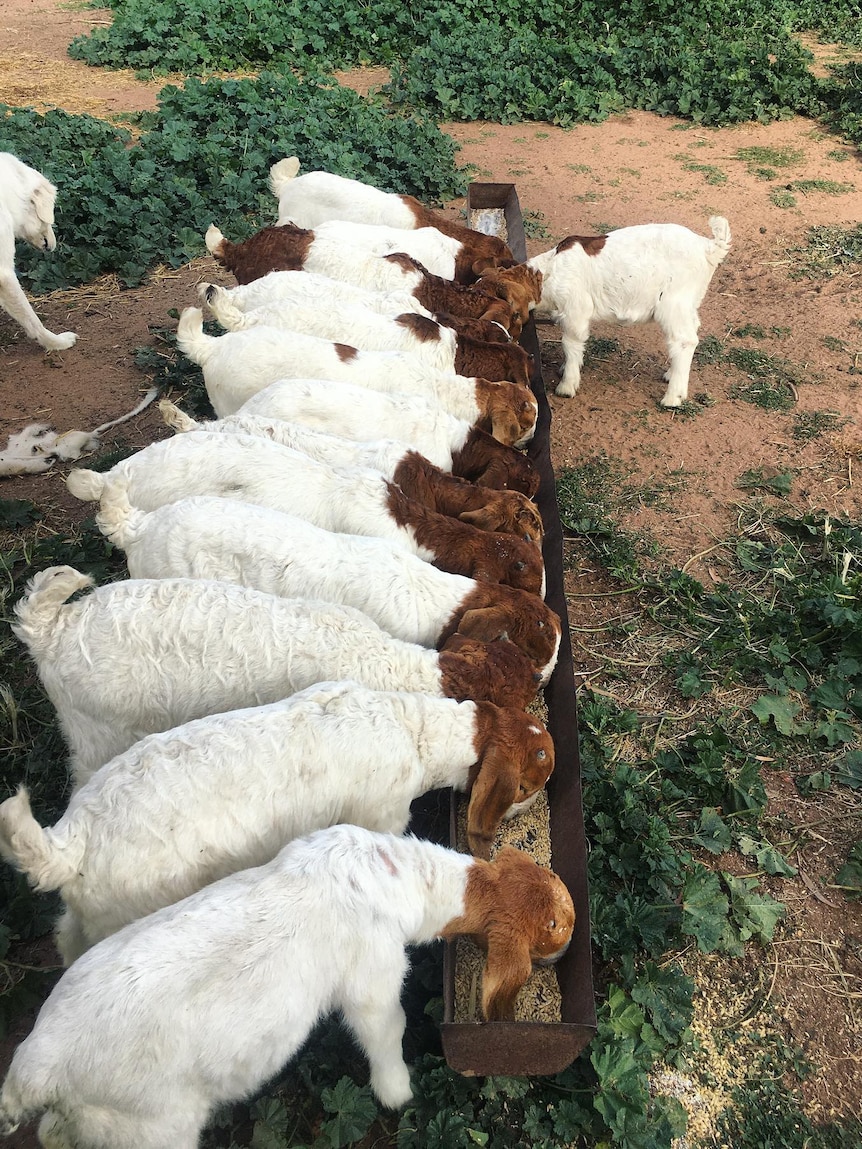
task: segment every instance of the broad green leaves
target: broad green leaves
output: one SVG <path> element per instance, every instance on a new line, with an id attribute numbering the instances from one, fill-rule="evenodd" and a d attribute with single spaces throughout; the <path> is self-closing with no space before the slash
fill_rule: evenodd
<path id="1" fill-rule="evenodd" d="M 717 949 L 725 928 L 725 920 L 728 910 L 728 901 L 722 892 L 718 876 L 701 865 L 687 877 L 682 892 L 683 916 L 681 926 L 683 932 L 693 937 L 702 952 L 709 953 Z"/>
<path id="2" fill-rule="evenodd" d="M 753 0 L 668 5 L 638 0 L 612 12 L 588 0 L 573 6 L 554 2 L 530 7 L 473 0 L 447 0 L 425 8 L 389 0 L 288 0 L 265 0 L 239 5 L 222 0 L 124 0 L 115 4 L 115 21 L 73 41 L 69 53 L 92 64 L 191 73 L 254 67 L 343 68 L 365 63 L 393 65 L 390 96 L 406 106 L 430 109 L 438 118 L 506 122 L 540 118 L 567 126 L 633 107 L 680 115 L 705 124 L 769 120 L 819 110 L 821 85 L 809 72 L 810 56 L 789 33 L 823 17 L 799 16 L 796 6 Z M 853 4 L 843 1 L 829 6 L 830 32 L 836 23 L 851 35 Z M 184 25 L 185 35 L 176 36 L 177 24 Z"/>
<path id="3" fill-rule="evenodd" d="M 321 1134 L 327 1145 L 327 1149 L 340 1149 L 364 1137 L 377 1114 L 378 1108 L 369 1088 L 361 1088 L 348 1078 L 344 1077 L 331 1089 L 324 1089 L 321 1096 L 324 1109 L 329 1115 L 323 1123 Z"/>
<path id="4" fill-rule="evenodd" d="M 51 111 L 42 116 L 29 109 L 11 109 L 1 104 L 5 147 L 52 179 L 58 185 L 57 216 L 58 248 L 50 259 L 19 247 L 18 264 L 30 289 L 36 293 L 86 282 L 105 272 L 116 271 L 125 285 L 137 284 L 158 262 L 177 266 L 204 252 L 203 235 L 210 222 L 218 222 L 229 237 L 236 240 L 275 218 L 276 205 L 267 187 L 268 169 L 274 161 L 296 153 L 306 170 L 318 167 L 432 201 L 462 192 L 463 178 L 454 165 L 455 142 L 422 116 L 398 114 L 339 85 L 330 77 L 316 75 L 300 79 L 289 71 L 262 73 L 254 79 L 199 81 L 190 77 L 182 89 L 169 85 L 161 91 L 158 111 L 141 118 L 143 131 L 135 142 L 126 131 L 88 117 Z"/>
<path id="5" fill-rule="evenodd" d="M 795 720 L 801 709 L 800 705 L 788 698 L 774 695 L 763 695 L 752 705 L 751 710 L 763 725 L 767 725 L 771 720 L 780 734 L 789 736 L 801 731 Z"/>

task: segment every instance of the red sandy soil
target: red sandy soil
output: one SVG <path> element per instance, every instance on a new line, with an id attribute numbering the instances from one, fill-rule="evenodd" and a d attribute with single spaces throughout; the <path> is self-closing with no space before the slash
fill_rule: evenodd
<path id="1" fill-rule="evenodd" d="M 582 388 L 573 400 L 553 398 L 552 452 L 560 469 L 605 454 L 632 473 L 630 481 L 647 488 L 673 482 L 677 491 L 658 504 L 634 506 L 623 525 L 652 532 L 661 547 L 656 563 L 682 566 L 706 584 L 727 576 L 719 543 L 733 534 L 746 493 L 736 486 L 741 473 L 755 469 L 794 474 L 788 510 L 819 509 L 860 519 L 860 486 L 852 470 L 860 450 L 862 343 L 862 280 L 853 269 L 820 281 L 794 275 L 810 227 L 825 224 L 853 226 L 862 218 L 862 177 L 858 152 L 805 119 L 714 130 L 635 111 L 567 132 L 541 122 L 508 126 L 478 123 L 445 125 L 462 147 L 459 160 L 476 165 L 476 179 L 515 183 L 524 215 L 546 230 L 528 244 L 531 255 L 566 236 L 648 221 L 675 221 L 705 233 L 710 214 L 726 215 L 733 231 L 733 250 L 717 272 L 701 309 L 702 332 L 729 346 L 748 347 L 791 361 L 797 372 L 795 408 L 789 413 L 766 411 L 731 394 L 745 377 L 723 365 L 695 367 L 689 392 L 700 399 L 693 417 L 660 409 L 665 355 L 661 332 L 651 324 L 621 329 L 598 324 L 592 334 L 619 344 L 584 370 Z M 51 422 L 60 429 L 93 427 L 134 407 L 145 384 L 133 363 L 133 349 L 150 341 L 150 327 L 171 327 L 170 310 L 197 303 L 193 285 L 200 279 L 228 280 L 204 257 L 188 267 L 155 275 L 140 289 L 120 290 L 111 282 L 38 300 L 37 309 L 48 327 L 80 335 L 73 350 L 47 355 L 0 313 L 0 439 L 32 420 Z M 826 995 L 804 940 L 834 956 L 859 993 L 861 925 L 858 907 L 845 904 L 836 892 L 812 894 L 835 860 L 814 845 L 804 860 L 808 880 L 780 886 L 791 916 L 786 943 L 768 995 L 790 1038 L 804 1046 L 821 1071 L 804 1087 L 811 1112 L 819 1118 L 862 1113 L 862 1028 L 850 998 Z M 68 8 L 51 0 L 0 0 L 0 97 L 2 101 L 101 115 L 155 107 L 161 80 L 143 84 L 130 73 L 101 72 L 70 60 L 64 52 L 71 37 L 110 17 L 109 11 Z M 67 495 L 60 467 L 45 476 L 3 481 L 0 495 L 49 505 L 51 526 L 82 516 L 80 506 Z M 757 177 L 740 148 L 798 149 L 802 157 L 771 182 Z M 793 434 L 795 413 L 834 412 L 847 422 L 840 430 L 802 444 Z M 775 773 L 769 784 L 774 807 L 799 825 L 811 815 L 787 779 Z M 796 191 L 794 207 L 771 203 L 770 192 L 798 180 L 827 180 L 852 186 L 844 195 Z M 116 434 L 125 444 L 143 445 L 166 432 L 152 408 Z M 585 627 L 606 617 L 606 601 L 580 598 L 570 608 Z M 595 585 L 587 562 L 575 560 L 566 590 L 580 595 Z M 558 332 L 542 328 L 548 387 L 559 362 Z M 385 71 L 346 77 L 365 88 L 386 81 Z M 859 829 L 859 806 L 842 810 L 842 825 Z M 771 977 L 772 956 L 755 953 L 748 960 Z M 744 327 L 761 329 L 763 339 L 732 334 Z M 599 670 L 590 677 L 595 686 L 606 682 Z M 454 215 L 464 204 L 446 205 Z"/>

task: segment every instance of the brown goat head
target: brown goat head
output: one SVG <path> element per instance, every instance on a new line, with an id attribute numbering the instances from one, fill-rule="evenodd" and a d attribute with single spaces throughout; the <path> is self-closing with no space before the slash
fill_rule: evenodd
<path id="1" fill-rule="evenodd" d="M 489 266 L 480 276 L 475 287 L 493 297 L 505 300 L 511 308 L 514 316 L 519 320 L 522 326 L 526 323 L 530 313 L 541 299 L 542 273 L 526 264 L 519 264 L 512 267 Z M 518 338 L 510 329 L 513 338 Z"/>
<path id="2" fill-rule="evenodd" d="M 491 488 L 484 488 L 488 493 L 487 499 L 482 506 L 461 512 L 458 517 L 462 521 L 484 530 L 515 534 L 541 548 L 543 536 L 543 524 L 538 509 L 532 501 L 517 491 L 502 491 Z"/>
<path id="3" fill-rule="evenodd" d="M 542 723 L 524 711 L 507 706 L 493 706 L 487 703 L 477 703 L 477 730 L 475 738 L 477 762 L 470 774 L 467 819 L 467 835 L 470 852 L 487 860 L 490 856 L 493 842 L 502 820 L 511 818 L 531 805 L 553 772 L 555 760 L 553 740 Z"/>
<path id="4" fill-rule="evenodd" d="M 556 657 L 561 633 L 561 623 L 558 615 L 537 596 L 526 597 L 525 593 L 508 596 L 500 602 L 466 610 L 457 623 L 457 633 L 487 642 L 505 639 L 514 643 L 532 659 L 537 668 L 543 668 Z"/>
<path id="5" fill-rule="evenodd" d="M 534 961 L 548 963 L 561 957 L 570 943 L 575 921 L 575 912 L 570 893 L 556 874 L 539 866 L 527 855 L 511 847 L 503 847 L 492 862 L 476 861 L 468 872 L 464 913 L 448 923 L 440 933 L 443 938 L 468 935 L 487 952 L 482 991 L 483 1012 L 489 1021 L 511 1019 L 518 993 L 528 978 Z"/>
<path id="6" fill-rule="evenodd" d="M 444 696 L 461 701 L 487 701 L 499 706 L 510 705 L 524 709 L 534 700 L 542 679 L 532 659 L 513 643 L 506 641 L 486 642 L 455 633 L 443 645 L 438 656 Z"/>

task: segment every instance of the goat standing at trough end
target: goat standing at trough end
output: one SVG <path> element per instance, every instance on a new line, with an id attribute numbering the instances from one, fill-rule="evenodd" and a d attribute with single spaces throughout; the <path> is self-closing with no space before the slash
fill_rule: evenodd
<path id="1" fill-rule="evenodd" d="M 55 937 L 65 965 L 115 931 L 232 873 L 270 861 L 287 842 L 318 829 L 344 822 L 398 835 L 406 831 L 412 801 L 431 790 L 448 787 L 470 794 L 467 818 L 469 851 L 488 860 L 500 822 L 528 809 L 554 769 L 554 744 L 542 724 L 522 710 L 435 698 L 419 693 L 374 692 L 351 682 L 319 683 L 281 702 L 205 717 L 145 738 L 105 764 L 72 796 L 68 809 L 54 827 L 44 828 L 32 817 L 26 788 L 0 805 L 0 854 L 23 870 L 40 891 L 59 889 L 66 907 Z"/>
<path id="2" fill-rule="evenodd" d="M 626 325 L 655 320 L 663 330 L 669 348 L 670 366 L 664 377 L 668 385 L 660 404 L 676 408 L 687 398 L 690 367 L 698 341 L 699 318 L 698 309 L 716 269 L 730 250 L 731 236 L 727 220 L 717 215 L 708 220 L 713 236 L 709 239 L 677 224 L 649 224 L 621 228 L 604 236 L 566 238 L 553 249 L 528 260 L 528 265 L 542 273 L 542 296 L 534 314 L 551 317 L 560 324 L 566 364 L 555 394 L 571 398 L 578 390 L 584 351 L 592 320 L 609 320 Z"/>
<path id="3" fill-rule="evenodd" d="M 195 433 L 153 443 L 105 473 L 76 468 L 67 476 L 67 486 L 75 496 L 93 502 L 118 482 L 126 486 L 130 503 L 146 511 L 194 495 L 214 495 L 283 510 L 335 532 L 386 538 L 443 569 L 544 594 L 544 566 L 537 544 L 520 537 L 524 528 L 518 517 L 522 509 L 523 495 L 489 488 L 472 488 L 486 505 L 468 512 L 469 522 L 438 513 L 406 495 L 379 472 L 328 467 L 277 443 L 249 436 Z M 496 527 L 510 525 L 516 533 L 496 533 Z M 500 522 L 509 513 L 515 517 L 511 523 Z"/>
<path id="4" fill-rule="evenodd" d="M 55 709 L 68 746 L 76 785 L 83 784 L 97 768 L 144 736 L 213 713 L 275 701 L 323 680 L 352 679 L 373 689 L 418 691 L 440 697 L 485 699 L 507 705 L 527 706 L 534 697 L 540 680 L 534 662 L 512 643 L 452 638 L 452 650 L 434 651 L 390 637 L 359 610 L 313 600 L 285 599 L 229 583 L 191 579 L 137 580 L 107 584 L 72 602 L 65 601 L 76 591 L 93 586 L 90 577 L 63 565 L 41 571 L 30 580 L 27 594 L 16 604 L 14 633 L 27 647 Z"/>
<path id="5" fill-rule="evenodd" d="M 87 1149 L 197 1149 L 200 1133 L 216 1106 L 252 1094 L 297 1052 L 318 1020 L 337 1009 L 369 1059 L 371 1088 L 383 1105 L 397 1109 L 413 1096 L 401 1046 L 406 1019 L 399 998 L 408 963 L 405 946 L 464 934 L 486 947 L 481 1004 L 488 1020 L 507 1019 L 535 961 L 545 964 L 561 958 L 571 938 L 575 917 L 571 896 L 559 878 L 516 849 L 505 847 L 491 863 L 425 841 L 379 834 L 343 824 L 292 842 L 268 865 L 236 874 L 127 927 L 94 947 L 65 973 L 42 1008 L 31 1035 L 18 1048 L 0 1094 L 0 1132 L 11 1133 L 27 1115 L 45 1111 L 39 1128 L 42 1144 Z"/>
<path id="6" fill-rule="evenodd" d="M 438 649 L 456 632 L 485 641 L 507 638 L 532 658 L 545 683 L 556 663 L 561 631 L 559 616 L 537 595 L 444 572 L 386 540 L 331 533 L 291 515 L 229 500 L 202 497 L 181 500 L 147 513 L 131 507 L 121 483 L 105 490 L 97 522 L 104 535 L 125 551 L 131 578 L 215 578 L 287 598 L 303 597 L 338 603 L 359 609 L 395 638 Z"/>

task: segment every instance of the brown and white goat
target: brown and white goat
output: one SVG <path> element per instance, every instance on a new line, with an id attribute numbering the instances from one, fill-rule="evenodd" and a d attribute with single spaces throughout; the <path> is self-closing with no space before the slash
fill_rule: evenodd
<path id="1" fill-rule="evenodd" d="M 534 660 L 513 643 L 453 636 L 440 652 L 392 637 L 360 610 L 318 600 L 284 598 L 227 582 L 204 579 L 124 580 L 102 586 L 73 601 L 66 601 L 77 591 L 93 586 L 90 577 L 67 566 L 40 571 L 30 582 L 27 595 L 16 604 L 14 633 L 26 644 L 62 728 L 76 785 L 83 785 L 95 771 L 146 734 L 167 730 L 193 718 L 279 700 L 321 681 L 353 680 L 376 690 L 398 690 L 526 708 L 534 698 L 542 679 Z"/>
<path id="2" fill-rule="evenodd" d="M 393 475 L 394 481 L 407 496 L 440 513 L 491 531 L 515 534 L 540 547 L 544 533 L 542 519 L 534 502 L 521 492 L 510 490 L 494 490 L 442 471 L 420 455 L 412 453 L 399 464 Z"/>
<path id="3" fill-rule="evenodd" d="M 436 464 L 402 441 L 348 439 L 274 416 L 244 412 L 205 422 L 195 421 L 167 400 L 161 400 L 159 407 L 167 425 L 178 432 L 201 431 L 228 434 L 252 435 L 270 440 L 306 454 L 320 462 L 336 467 L 355 466 L 377 470 L 400 485 L 411 480 L 415 472 L 433 466 L 436 474 L 467 478 L 481 486 L 517 491 L 532 497 L 538 492 L 539 478 L 532 461 L 517 449 L 505 446 L 484 431 L 473 429 L 460 447 L 443 453 Z"/>
<path id="4" fill-rule="evenodd" d="M 279 702 L 206 716 L 166 732 L 149 735 L 107 763 L 75 794 L 58 824 L 43 828 L 33 817 L 26 788 L 0 804 L 0 855 L 23 870 L 40 891 L 59 890 L 66 908 L 55 935 L 65 965 L 124 926 L 234 872 L 270 861 L 287 842 L 319 829 L 344 822 L 381 832 L 404 834 L 410 819 L 412 801 L 430 791 L 448 786 L 465 795 L 478 786 L 477 800 L 468 804 L 467 839 L 472 853 L 487 860 L 502 819 L 511 820 L 531 805 L 554 769 L 554 742 L 540 721 L 522 710 L 478 702 L 443 699 L 416 692 L 381 692 L 343 681 L 319 683 Z M 176 819 L 177 810 L 194 810 L 194 818 Z"/>
<path id="5" fill-rule="evenodd" d="M 336 279 L 343 277 L 342 267 L 362 256 L 381 256 L 403 251 L 417 259 L 433 273 L 463 283 L 469 283 L 477 279 L 472 265 L 486 266 L 486 259 L 480 260 L 470 248 L 432 228 L 423 228 L 415 231 L 394 229 L 341 221 L 327 221 L 314 230 L 304 229 L 291 224 L 265 227 L 237 245 L 229 241 L 215 225 L 210 225 L 205 236 L 206 246 L 215 259 L 236 277 L 238 283 L 243 284 L 275 270 L 312 270 Z"/>
<path id="6" fill-rule="evenodd" d="M 522 264 L 510 269 L 487 269 L 474 285 L 462 285 L 432 274 L 417 260 L 405 253 L 395 253 L 384 257 L 368 256 L 351 249 L 342 261 L 337 279 L 307 270 L 269 270 L 249 282 L 227 289 L 233 307 L 243 312 L 277 304 L 289 307 L 298 304 L 323 306 L 333 300 L 373 307 L 380 314 L 394 315 L 409 310 L 485 320 L 502 324 L 516 340 L 531 308 L 538 300 L 540 292 L 536 285 L 540 274 Z M 204 300 L 214 284 L 203 282 L 197 288 Z M 498 279 L 492 272 L 507 270 L 507 275 Z"/>
<path id="7" fill-rule="evenodd" d="M 541 273 L 525 264 L 510 267 L 481 266 L 481 274 L 474 284 L 462 285 L 433 275 L 416 260 L 403 252 L 383 257 L 383 262 L 402 271 L 404 280 L 398 285 L 410 292 L 417 302 L 443 322 L 445 314 L 461 317 L 489 320 L 504 324 L 512 340 L 517 340 L 531 312 L 541 297 Z M 380 274 L 381 289 L 392 290 L 395 282 L 390 276 Z"/>
<path id="8" fill-rule="evenodd" d="M 0 1094 L 0 1130 L 10 1134 L 25 1117 L 41 1113 L 42 1144 L 130 1149 L 193 1149 L 216 1108 L 256 1092 L 296 1054 L 320 1019 L 336 1009 L 369 1061 L 371 1088 L 381 1105 L 397 1109 L 412 1100 L 409 1070 L 402 1055 L 405 1017 L 400 1001 L 410 945 L 467 934 L 487 950 L 480 999 L 489 1022 L 509 1018 L 534 961 L 555 962 L 568 947 L 576 918 L 571 896 L 558 877 L 515 849 L 505 848 L 489 863 L 420 839 L 382 835 L 343 823 L 289 843 L 270 864 L 229 876 L 107 938 L 67 969 L 41 1010 L 32 1033 L 17 1050 Z"/>
<path id="9" fill-rule="evenodd" d="M 277 224 L 293 223 L 304 228 L 316 228 L 325 221 L 342 220 L 408 230 L 432 227 L 461 242 L 465 250 L 463 262 L 491 259 L 497 262 L 510 263 L 514 261 L 510 249 L 499 237 L 472 229 L 428 208 L 413 196 L 388 193 L 368 184 L 320 170 L 298 175 L 300 164 L 297 157 L 289 157 L 271 166 L 269 176 L 270 188 L 279 202 Z"/>
<path id="10" fill-rule="evenodd" d="M 659 403 L 666 407 L 679 407 L 687 398 L 691 364 L 698 342 L 699 308 L 718 265 L 726 258 L 731 246 L 731 231 L 726 218 L 714 215 L 708 220 L 712 236 L 706 237 L 680 225 L 668 223 L 637 225 L 614 230 L 606 236 L 569 236 L 552 249 L 529 259 L 529 265 L 542 272 L 542 296 L 535 313 L 553 318 L 560 324 L 565 361 L 562 377 L 555 390 L 558 395 L 572 398 L 579 388 L 581 367 L 592 320 L 612 321 L 626 325 L 654 320 L 662 328 L 668 347 L 670 365 L 664 376 L 668 388 Z"/>
<path id="11" fill-rule="evenodd" d="M 410 422 L 423 424 L 425 441 L 434 423 L 489 420 L 495 436 L 511 444 L 526 443 L 533 436 L 538 405 L 526 382 L 510 380 L 499 372 L 510 366 L 528 381 L 527 354 L 516 344 L 478 343 L 465 338 L 449 361 L 488 367 L 488 375 L 462 376 L 451 366 L 441 370 L 407 351 L 360 351 L 356 347 L 295 331 L 284 331 L 263 325 L 212 337 L 203 330 L 203 313 L 198 307 L 183 310 L 177 328 L 178 348 L 202 368 L 209 398 L 218 416 L 229 415 L 262 390 L 279 381 L 294 380 L 309 384 L 326 379 L 334 389 L 348 385 L 378 392 L 378 398 L 360 400 L 360 406 L 378 405 L 379 428 L 371 437 L 405 438 L 401 413 L 411 408 Z M 433 340 L 444 331 L 451 345 L 453 332 L 419 316 L 413 316 L 435 330 L 421 330 Z M 441 409 L 437 412 L 429 410 L 429 404 Z"/>
<path id="12" fill-rule="evenodd" d="M 126 488 L 130 504 L 148 511 L 196 494 L 224 497 L 288 512 L 335 532 L 387 538 L 449 572 L 517 587 L 544 595 L 544 564 L 536 544 L 512 534 L 499 534 L 481 528 L 482 512 L 474 509 L 469 523 L 441 514 L 406 496 L 401 489 L 378 472 L 357 468 L 335 469 L 272 441 L 250 436 L 195 433 L 153 443 L 105 472 L 75 469 L 66 477 L 70 492 L 87 502 L 99 499 L 116 483 Z M 489 516 L 493 523 L 500 519 L 496 508 Z"/>
<path id="13" fill-rule="evenodd" d="M 486 642 L 511 641 L 532 659 L 544 683 L 556 662 L 561 633 L 560 618 L 538 595 L 445 572 L 385 539 L 333 533 L 291 514 L 228 499 L 200 496 L 183 499 L 148 512 L 132 507 L 121 484 L 105 490 L 96 523 L 114 545 L 124 550 L 131 578 L 215 578 L 286 598 L 318 599 L 360 609 L 393 637 L 440 650 L 456 632 Z"/>

